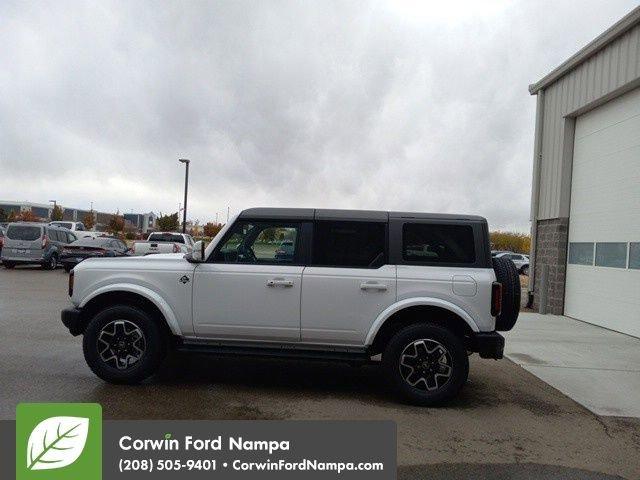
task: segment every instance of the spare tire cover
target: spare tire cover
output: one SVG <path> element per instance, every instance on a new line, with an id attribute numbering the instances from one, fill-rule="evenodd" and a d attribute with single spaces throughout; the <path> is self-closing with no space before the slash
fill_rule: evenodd
<path id="1" fill-rule="evenodd" d="M 511 260 L 504 258 L 492 258 L 493 266 L 497 279 L 502 285 L 502 307 L 500 315 L 496 317 L 496 331 L 508 331 L 512 329 L 516 322 L 519 314 L 521 298 L 521 289 L 519 275 L 516 266 Z"/>

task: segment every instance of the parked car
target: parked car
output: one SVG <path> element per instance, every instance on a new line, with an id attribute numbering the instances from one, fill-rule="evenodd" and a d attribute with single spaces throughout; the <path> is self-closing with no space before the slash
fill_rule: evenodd
<path id="1" fill-rule="evenodd" d="M 193 239 L 190 235 L 178 232 L 153 232 L 148 237 L 146 241 L 135 241 L 132 247 L 132 253 L 137 256 L 143 256 L 162 253 L 187 253 L 191 252 L 194 243 Z"/>
<path id="2" fill-rule="evenodd" d="M 75 235 L 79 238 L 95 238 L 98 233 L 87 230 L 82 222 L 62 221 L 54 221 L 49 223 L 49 225 L 61 227 L 73 231 Z"/>
<path id="3" fill-rule="evenodd" d="M 528 255 L 520 254 L 512 252 L 502 252 L 497 254 L 495 258 L 502 258 L 510 260 L 514 263 L 519 273 L 524 275 L 528 275 L 529 269 L 530 260 Z"/>
<path id="4" fill-rule="evenodd" d="M 72 335 L 83 335 L 83 352 L 88 365 L 97 376 L 112 383 L 137 383 L 157 372 L 169 345 L 185 351 L 226 355 L 309 358 L 359 363 L 376 363 L 382 367 L 382 376 L 402 398 L 419 405 L 441 404 L 454 397 L 465 384 L 469 369 L 468 352 L 477 352 L 483 358 L 503 358 L 504 338 L 497 332 L 511 329 L 518 318 L 521 286 L 513 262 L 500 258 L 491 259 L 487 220 L 476 216 L 386 212 L 262 208 L 246 210 L 227 224 L 205 249 L 203 241 L 196 242 L 190 255 L 171 254 L 109 259 L 94 259 L 79 264 L 69 275 L 69 294 L 73 307 L 62 310 L 61 319 Z M 277 234 L 293 240 L 294 250 L 290 259 L 276 259 L 275 249 L 256 248 Z M 419 245 L 427 245 L 439 256 L 426 258 L 413 253 Z"/>
<path id="5" fill-rule="evenodd" d="M 96 238 L 82 238 L 64 247 L 61 255 L 60 260 L 66 272 L 70 272 L 77 264 L 89 258 L 112 257 L 130 256 L 130 248 L 121 240 L 114 237 L 101 236 Z"/>
<path id="6" fill-rule="evenodd" d="M 4 239 L 5 231 L 4 227 L 0 226 L 0 258 L 1 256 Z"/>
<path id="7" fill-rule="evenodd" d="M 9 223 L 5 236 L 1 257 L 4 268 L 11 269 L 20 264 L 39 264 L 45 269 L 54 269 L 58 266 L 61 253 L 64 246 L 77 240 L 74 233 L 66 229 L 41 223 L 23 222 Z"/>

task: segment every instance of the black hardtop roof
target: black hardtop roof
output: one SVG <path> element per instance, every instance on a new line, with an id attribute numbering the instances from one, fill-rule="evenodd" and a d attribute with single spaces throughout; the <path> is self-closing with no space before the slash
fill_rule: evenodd
<path id="1" fill-rule="evenodd" d="M 425 219 L 442 220 L 463 221 L 486 222 L 484 217 L 473 215 L 426 213 L 414 212 L 396 212 L 365 210 L 314 209 L 308 208 L 249 208 L 240 213 L 239 218 L 245 218 L 257 220 L 262 219 L 310 220 L 380 221 L 387 221 L 390 219 Z"/>

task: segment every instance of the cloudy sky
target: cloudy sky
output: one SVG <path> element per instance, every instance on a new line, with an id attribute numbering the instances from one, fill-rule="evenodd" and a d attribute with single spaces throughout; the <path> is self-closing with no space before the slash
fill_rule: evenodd
<path id="1" fill-rule="evenodd" d="M 250 206 L 306 206 L 472 213 L 486 216 L 493 228 L 528 230 L 535 97 L 529 96 L 526 88 L 637 5 L 634 0 L 536 1 L 328 1 L 108 2 L 30 2 L 2 0 L 0 10 L 0 199 L 44 202 L 56 198 L 62 205 L 103 210 L 175 212 L 182 197 L 184 167 L 176 161 L 180 156 L 192 159 L 189 216 L 204 222 Z"/>

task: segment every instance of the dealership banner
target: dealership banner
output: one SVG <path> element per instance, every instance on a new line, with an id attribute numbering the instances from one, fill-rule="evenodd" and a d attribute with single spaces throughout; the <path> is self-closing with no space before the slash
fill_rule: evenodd
<path id="1" fill-rule="evenodd" d="M 86 480 L 194 478 L 243 479 L 374 479 L 387 480 L 396 478 L 396 424 L 390 421 L 285 421 L 133 420 L 103 421 L 100 404 L 21 404 L 17 406 L 16 421 L 0 421 L 1 452 L 0 457 L 0 478 L 49 480 L 80 479 Z"/>

